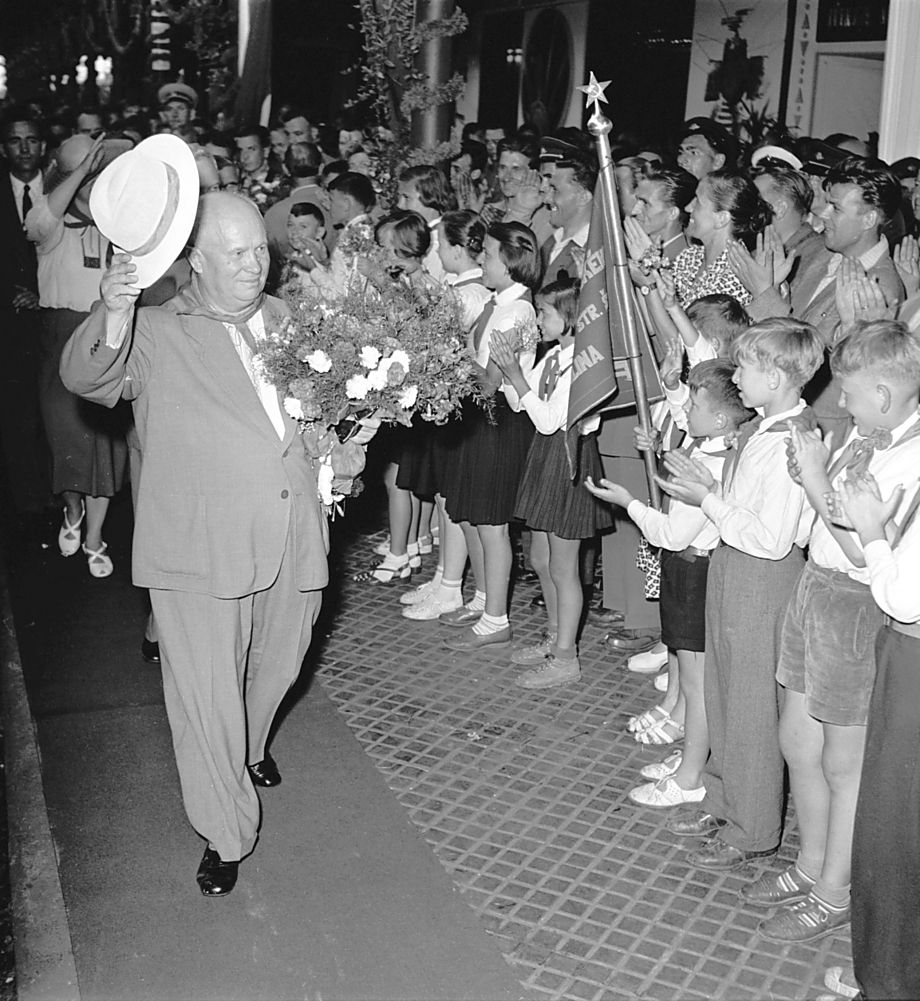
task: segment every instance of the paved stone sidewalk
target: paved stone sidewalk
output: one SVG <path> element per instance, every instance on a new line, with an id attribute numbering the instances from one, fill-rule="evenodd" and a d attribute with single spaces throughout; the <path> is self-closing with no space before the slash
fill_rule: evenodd
<path id="1" fill-rule="evenodd" d="M 588 626 L 581 645 L 582 681 L 553 690 L 526 692 L 511 684 L 519 671 L 500 650 L 491 656 L 454 654 L 441 646 L 446 627 L 403 619 L 398 598 L 404 587 L 352 585 L 349 574 L 375 561 L 370 551 L 379 536 L 354 539 L 347 549 L 340 605 L 318 662 L 317 677 L 523 983 L 552 999 L 802 999 L 822 994 L 824 967 L 849 964 L 849 932 L 806 946 L 782 946 L 760 939 L 755 928 L 768 911 L 742 905 L 737 890 L 767 868 L 779 870 L 795 855 L 795 831 L 788 832 L 780 856 L 738 873 L 705 873 L 684 863 L 687 843 L 664 830 L 670 812 L 636 807 L 625 798 L 641 766 L 668 753 L 639 746 L 624 730 L 627 716 L 656 704 L 651 678 L 632 674 L 604 648 L 602 630 Z M 524 586 L 514 597 L 512 620 L 518 636 L 538 635 L 544 613 L 529 607 L 534 587 Z"/>

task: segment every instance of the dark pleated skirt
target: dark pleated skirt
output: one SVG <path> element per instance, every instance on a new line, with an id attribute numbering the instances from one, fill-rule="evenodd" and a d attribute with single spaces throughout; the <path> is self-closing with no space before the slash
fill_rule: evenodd
<path id="1" fill-rule="evenodd" d="M 589 539 L 614 525 L 610 506 L 594 497 L 583 485 L 589 475 L 597 482 L 604 475 L 595 435 L 578 436 L 577 445 L 577 476 L 572 479 L 565 447 L 565 432 L 561 430 L 551 435 L 536 434 L 530 448 L 513 515 L 532 530 L 551 533 L 565 539 Z"/>
<path id="2" fill-rule="evenodd" d="M 396 480 L 396 484 L 399 488 L 410 491 L 421 497 L 431 497 L 439 491 L 435 470 L 433 455 L 433 435 L 438 429 L 416 416 L 411 428 L 404 428 L 400 437 L 401 445 L 397 459 L 399 467 Z"/>
<path id="3" fill-rule="evenodd" d="M 491 417 L 474 404 L 467 408 L 463 424 L 463 435 L 456 447 L 451 473 L 447 478 L 445 498 L 448 513 L 454 522 L 466 521 L 472 525 L 504 525 L 512 520 L 519 488 L 534 430 L 532 422 L 526 413 L 513 413 L 502 394 L 496 394 Z"/>
<path id="4" fill-rule="evenodd" d="M 72 333 L 88 314 L 66 309 L 43 309 L 41 313 L 42 331 L 42 360 L 39 391 L 41 411 L 53 460 L 52 492 L 73 491 L 95 497 L 111 497 L 123 486 L 127 464 L 126 432 L 132 421 L 130 405 L 123 400 L 112 409 L 75 396 L 64 387 L 59 374 L 60 361 L 64 346 Z"/>

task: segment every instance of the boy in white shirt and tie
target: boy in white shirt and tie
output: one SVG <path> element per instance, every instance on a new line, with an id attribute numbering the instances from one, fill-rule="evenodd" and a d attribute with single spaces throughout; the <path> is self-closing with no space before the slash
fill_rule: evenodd
<path id="1" fill-rule="evenodd" d="M 710 870 L 738 869 L 752 858 L 774 854 L 780 840 L 783 790 L 783 761 L 778 742 L 778 696 L 775 675 L 781 628 L 787 605 L 805 562 L 801 547 L 807 539 L 812 515 L 802 487 L 787 475 L 786 439 L 793 424 L 812 431 L 817 422 L 799 394 L 821 364 L 824 348 L 820 333 L 810 325 L 788 318 L 775 318 L 755 325 L 738 336 L 731 349 L 741 401 L 762 415 L 744 425 L 724 470 L 722 490 L 712 474 L 693 459 L 672 451 L 664 459 L 671 479 L 661 483 L 666 492 L 688 504 L 697 504 L 718 528 L 722 542 L 710 561 L 706 605 L 705 705 L 712 752 L 703 777 L 706 792 L 700 817 L 673 820 L 668 828 L 680 836 L 709 838 L 688 856 L 691 863 Z"/>

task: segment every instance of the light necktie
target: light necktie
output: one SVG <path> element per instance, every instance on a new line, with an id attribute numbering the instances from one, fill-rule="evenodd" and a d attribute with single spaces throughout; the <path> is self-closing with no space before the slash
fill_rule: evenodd
<path id="1" fill-rule="evenodd" d="M 560 371 L 559 362 L 559 354 L 557 351 L 547 359 L 541 377 L 538 396 L 542 400 L 548 400 L 551 396 L 557 384 Z"/>

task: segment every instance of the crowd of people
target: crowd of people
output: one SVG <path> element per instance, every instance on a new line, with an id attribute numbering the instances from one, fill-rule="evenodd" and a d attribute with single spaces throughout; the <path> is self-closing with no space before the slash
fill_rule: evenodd
<path id="1" fill-rule="evenodd" d="M 4 261 L 0 296 L 9 347 L 2 431 L 9 483 L 23 512 L 62 499 L 61 555 L 83 552 L 94 577 L 113 572 L 102 534 L 109 501 L 130 475 L 136 503 L 134 581 L 152 594 L 144 656 L 160 664 L 188 818 L 208 843 L 197 877 L 206 896 L 229 893 L 259 831 L 258 787 L 282 781 L 266 745 L 271 721 L 307 650 L 325 576 L 326 530 L 309 458 L 290 447 L 297 428 L 251 361 L 266 322 L 286 307 L 271 295 L 289 283 L 331 301 L 355 286 L 450 286 L 456 293 L 463 336 L 491 408 L 471 403 L 447 426 L 383 429 L 368 445 L 383 461 L 390 531 L 376 562 L 354 578 L 365 587 L 407 583 L 437 545 L 435 576 L 394 598 L 394 614 L 442 624 L 444 648 L 476 655 L 501 651 L 523 668 L 515 684 L 537 690 L 579 682 L 578 640 L 586 617 L 607 629 L 605 644 L 664 691 L 660 705 L 628 721 L 636 740 L 667 751 L 628 795 L 639 806 L 676 810 L 667 827 L 690 843 L 689 863 L 720 872 L 775 853 L 782 839 L 786 774 L 801 841 L 795 863 L 741 887 L 747 903 L 773 909 L 757 930 L 770 941 L 803 943 L 851 926 L 855 970 L 828 974 L 840 993 L 874 999 L 920 996 L 916 949 L 920 793 L 917 788 L 920 522 L 920 280 L 918 159 L 883 164 L 859 138 L 841 135 L 743 148 L 713 120 L 687 121 L 678 148 L 615 144 L 617 187 L 638 312 L 654 344 L 662 391 L 644 432 L 632 411 L 597 413 L 579 424 L 574 478 L 565 446 L 581 286 L 599 167 L 594 138 L 579 129 L 495 131 L 467 123 L 449 163 L 403 167 L 393 193 L 382 182 L 375 131 L 313 124 L 302 108 L 284 107 L 270 128 L 196 119 L 197 94 L 181 81 L 161 88 L 156 117 L 133 108 L 43 120 L 35 106 L 10 110 L 2 124 Z M 136 270 L 147 249 L 119 254 L 94 224 L 87 195 L 105 166 L 162 132 L 189 144 L 202 197 L 188 250 L 141 293 Z M 535 574 L 547 623 L 540 637 L 515 637 L 508 613 L 513 574 Z M 665 505 L 651 507 L 643 452 L 656 453 Z M 351 231 L 371 229 L 385 261 L 352 250 Z M 469 565 L 474 597 L 461 593 Z"/>

